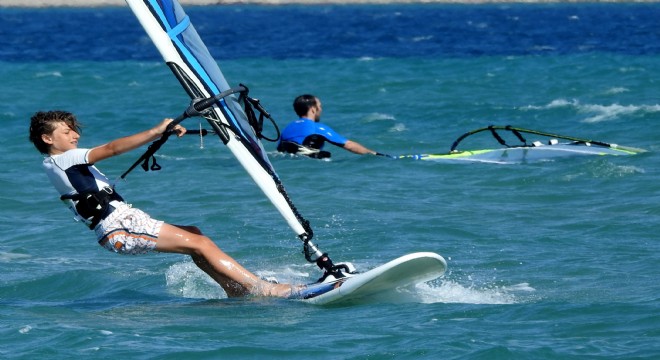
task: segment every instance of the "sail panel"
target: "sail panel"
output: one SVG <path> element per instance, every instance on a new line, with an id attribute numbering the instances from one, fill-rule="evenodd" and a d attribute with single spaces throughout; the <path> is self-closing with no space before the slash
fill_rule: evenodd
<path id="1" fill-rule="evenodd" d="M 217 94 L 230 88 L 220 69 L 196 31 L 189 18 L 177 1 L 169 0 L 150 0 L 151 7 L 155 15 L 157 15 L 163 31 L 167 33 L 172 42 L 180 53 L 182 60 L 186 61 L 188 65 L 200 78 L 205 87 L 208 94 Z M 269 161 L 264 148 L 247 120 L 247 117 L 235 96 L 220 100 L 221 110 L 226 110 L 224 115 L 228 118 L 230 123 L 251 148 L 267 169 L 275 173 Z"/>

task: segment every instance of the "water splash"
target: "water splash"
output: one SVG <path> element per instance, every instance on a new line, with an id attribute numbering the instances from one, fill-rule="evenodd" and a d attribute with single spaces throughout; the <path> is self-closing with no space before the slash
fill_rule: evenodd
<path id="1" fill-rule="evenodd" d="M 458 283 L 452 280 L 443 280 L 438 283 L 427 283 L 417 285 L 415 289 L 417 295 L 420 302 L 425 303 L 456 303 L 479 304 L 513 304 L 521 301 L 515 293 L 527 292 L 527 293 L 536 291 L 528 283 L 522 283 L 511 286 L 492 286 L 488 285 L 479 287 L 472 285 L 466 286 Z"/>
<path id="2" fill-rule="evenodd" d="M 510 286 L 498 286 L 490 284 L 480 285 L 471 284 L 465 285 L 450 279 L 441 279 L 435 281 L 419 284 L 409 288 L 401 289 L 394 293 L 384 296 L 377 297 L 377 302 L 408 303 L 414 302 L 427 304 L 440 303 L 487 304 L 513 304 L 523 302 L 527 298 L 521 295 L 537 291 L 527 283 L 522 283 Z M 184 262 L 170 266 L 166 274 L 167 286 L 170 292 L 188 298 L 221 299 L 226 297 L 224 291 L 192 262 Z M 255 274 L 263 278 L 274 277 L 283 283 L 296 282 L 310 277 L 309 269 L 292 266 L 275 271 L 271 270 L 256 270 Z"/>
<path id="3" fill-rule="evenodd" d="M 188 298 L 218 299 L 227 297 L 222 288 L 192 262 L 181 262 L 173 265 L 169 267 L 166 273 L 166 282 L 168 290 L 173 293 Z"/>

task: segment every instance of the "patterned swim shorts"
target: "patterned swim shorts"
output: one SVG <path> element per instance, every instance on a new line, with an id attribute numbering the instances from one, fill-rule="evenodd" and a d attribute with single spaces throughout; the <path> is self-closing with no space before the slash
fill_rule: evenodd
<path id="1" fill-rule="evenodd" d="M 149 215 L 142 211 L 124 203 L 120 203 L 111 214 L 101 221 L 95 229 L 95 232 L 100 245 L 110 251 L 122 254 L 128 254 L 133 255 L 140 254 L 144 254 L 154 250 L 157 244 L 156 240 L 158 237 L 163 221 L 153 219 Z"/>

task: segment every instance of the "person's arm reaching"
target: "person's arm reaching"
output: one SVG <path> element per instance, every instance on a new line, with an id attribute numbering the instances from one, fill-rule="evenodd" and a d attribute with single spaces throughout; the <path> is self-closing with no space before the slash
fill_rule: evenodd
<path id="1" fill-rule="evenodd" d="M 349 140 L 347 140 L 343 147 L 345 149 L 351 152 L 362 155 L 365 154 L 369 154 L 376 155 L 376 152 L 365 147 L 359 143 Z"/>
<path id="2" fill-rule="evenodd" d="M 132 135 L 120 138 L 94 148 L 89 151 L 88 156 L 89 163 L 93 164 L 97 162 L 126 152 L 137 148 L 160 137 L 166 130 L 168 125 L 173 119 L 165 119 L 156 126 L 148 130 Z M 186 133 L 186 129 L 177 124 L 174 130 L 179 137 Z"/>

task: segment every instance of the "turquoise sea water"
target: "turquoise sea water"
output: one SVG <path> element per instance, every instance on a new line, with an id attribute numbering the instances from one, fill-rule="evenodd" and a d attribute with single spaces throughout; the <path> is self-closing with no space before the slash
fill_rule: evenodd
<path id="1" fill-rule="evenodd" d="M 290 102 L 298 94 L 311 91 L 324 101 L 324 120 L 346 136 L 384 153 L 401 154 L 447 151 L 456 137 L 469 130 L 493 124 L 506 124 L 645 148 L 646 154 L 629 157 L 589 157 L 510 165 L 421 162 L 356 156 L 334 149 L 332 162 L 280 156 L 268 142 L 271 159 L 296 206 L 314 227 L 316 243 L 337 261 L 350 261 L 365 270 L 409 252 L 433 250 L 449 260 L 445 277 L 417 287 L 402 303 L 365 304 L 346 307 L 321 307 L 277 299 L 230 299 L 185 257 L 171 254 L 125 257 L 108 253 L 97 245 L 90 231 L 72 221 L 43 174 L 39 155 L 27 140 L 27 120 L 35 110 L 57 108 L 73 110 L 85 124 L 81 146 L 91 146 L 147 128 L 161 119 L 178 115 L 188 104 L 187 98 L 126 9 L 0 10 L 17 47 L 30 48 L 36 54 L 60 54 L 34 61 L 5 49 L 0 64 L 0 118 L 5 128 L 1 149 L 6 166 L 0 174 L 2 233 L 0 240 L 0 358 L 13 359 L 125 358 L 130 359 L 306 358 L 337 359 L 652 359 L 660 356 L 660 244 L 660 189 L 658 67 L 657 5 L 505 6 L 251 7 L 196 8 L 188 14 L 234 14 L 231 20 L 253 29 L 268 19 L 312 12 L 322 28 L 364 19 L 360 32 L 352 28 L 328 37 L 337 41 L 379 39 L 391 54 L 376 52 L 365 46 L 304 56 L 295 43 L 278 43 L 278 56 L 265 56 L 268 41 L 243 39 L 245 55 L 233 58 L 214 39 L 212 49 L 231 84 L 246 83 L 282 127 L 293 118 Z M 142 172 L 139 168 L 116 185 L 126 199 L 155 216 L 173 223 L 198 225 L 224 249 L 251 270 L 286 281 L 309 282 L 320 276 L 317 268 L 305 262 L 296 236 L 218 140 L 192 136 L 170 141 L 160 150 L 161 172 Z M 52 13 L 123 25 L 126 41 L 141 45 L 135 60 L 121 54 L 107 61 L 81 54 L 108 54 L 116 47 L 111 32 L 102 26 L 83 36 L 53 35 L 52 28 L 65 32 L 73 29 L 47 19 Z M 138 150 L 107 161 L 100 166 L 111 179 L 119 176 L 141 155 Z M 419 32 L 375 25 L 386 15 L 419 24 Z M 289 40 L 300 29 L 281 20 L 266 37 Z M 197 26 L 202 37 L 212 37 L 213 22 L 201 21 Z M 453 26 L 424 26 L 450 12 Z M 20 40 L 17 25 L 35 17 L 43 23 L 29 26 Z M 470 25 L 484 34 L 471 36 L 461 29 Z M 530 34 L 530 23 L 546 26 Z M 194 129 L 200 124 L 193 118 L 184 124 Z M 475 147 L 494 144 L 486 136 Z M 565 24 L 579 23 L 574 33 Z"/>

